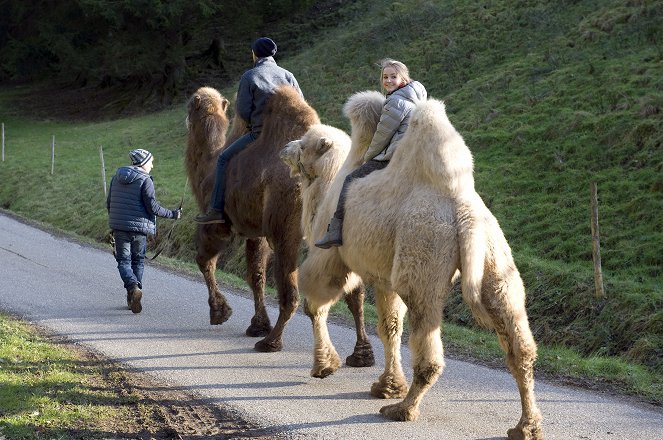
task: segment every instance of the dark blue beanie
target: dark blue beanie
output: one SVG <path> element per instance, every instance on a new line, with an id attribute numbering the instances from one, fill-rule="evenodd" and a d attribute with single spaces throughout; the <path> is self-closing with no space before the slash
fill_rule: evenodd
<path id="1" fill-rule="evenodd" d="M 252 49 L 257 58 L 262 58 L 267 57 L 275 55 L 277 51 L 277 47 L 275 42 L 269 38 L 265 37 L 261 37 L 254 41 L 252 45 Z"/>

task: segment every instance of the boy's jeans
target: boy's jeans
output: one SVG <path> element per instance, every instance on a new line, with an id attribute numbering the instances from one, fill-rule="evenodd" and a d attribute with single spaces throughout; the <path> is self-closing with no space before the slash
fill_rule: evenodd
<path id="1" fill-rule="evenodd" d="M 114 233 L 116 252 L 116 258 L 118 270 L 124 283 L 124 287 L 129 291 L 135 286 L 142 289 L 142 278 L 144 270 L 144 264 L 147 242 L 147 237 L 145 234 L 115 230 Z"/>

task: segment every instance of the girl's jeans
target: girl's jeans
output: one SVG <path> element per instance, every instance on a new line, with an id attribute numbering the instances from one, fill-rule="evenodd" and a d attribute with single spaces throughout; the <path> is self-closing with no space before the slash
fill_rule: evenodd
<path id="1" fill-rule="evenodd" d="M 145 234 L 115 230 L 114 232 L 116 255 L 117 267 L 120 275 L 124 283 L 124 287 L 129 291 L 135 286 L 142 289 L 142 280 L 144 269 L 144 263 L 147 241 L 147 237 Z"/>
<path id="2" fill-rule="evenodd" d="M 348 190 L 350 183 L 356 179 L 364 177 L 377 170 L 383 169 L 388 165 L 389 161 L 385 161 L 369 160 L 346 176 L 342 188 L 337 205 L 337 208 L 333 216 L 342 221 L 344 219 L 345 205 Z"/>

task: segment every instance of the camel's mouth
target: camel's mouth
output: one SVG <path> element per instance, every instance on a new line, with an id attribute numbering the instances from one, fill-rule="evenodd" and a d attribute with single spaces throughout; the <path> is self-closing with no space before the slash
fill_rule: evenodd
<path id="1" fill-rule="evenodd" d="M 300 140 L 296 140 L 290 142 L 283 148 L 279 154 L 280 159 L 290 168 L 290 177 L 296 177 L 300 175 L 306 176 L 303 166 L 300 161 L 301 153 L 301 149 Z"/>
<path id="2" fill-rule="evenodd" d="M 314 181 L 316 177 L 307 172 L 306 168 L 301 161 L 302 150 L 301 147 L 301 140 L 290 141 L 281 151 L 280 156 L 281 160 L 290 168 L 290 176 L 293 177 L 302 176 L 305 180 L 307 185 L 309 185 Z"/>

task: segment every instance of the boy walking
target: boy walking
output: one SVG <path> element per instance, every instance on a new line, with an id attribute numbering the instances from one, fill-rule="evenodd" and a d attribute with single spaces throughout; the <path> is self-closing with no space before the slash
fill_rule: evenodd
<path id="1" fill-rule="evenodd" d="M 179 219 L 181 215 L 181 209 L 172 210 L 162 207 L 156 199 L 153 180 L 150 173 L 154 165 L 154 157 L 149 151 L 142 149 L 136 149 L 129 152 L 132 165 L 120 167 L 111 181 L 107 198 L 107 208 L 109 215 L 109 225 L 113 232 L 115 243 L 115 256 L 119 273 L 127 293 L 127 306 L 136 314 L 142 311 L 141 299 L 142 295 L 142 280 L 147 242 L 147 236 L 156 234 L 156 217 Z"/>

